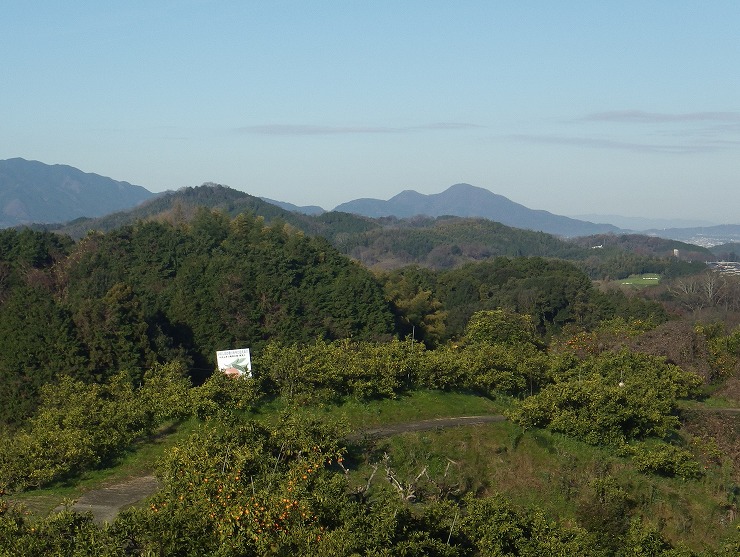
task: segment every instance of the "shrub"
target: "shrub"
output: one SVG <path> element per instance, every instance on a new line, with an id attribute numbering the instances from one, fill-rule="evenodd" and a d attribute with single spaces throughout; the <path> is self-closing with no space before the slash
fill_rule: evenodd
<path id="1" fill-rule="evenodd" d="M 684 479 L 698 479 L 704 475 L 700 465 L 688 450 L 665 443 L 651 442 L 649 443 L 638 443 L 627 445 L 619 451 L 624 455 L 630 456 L 637 470 L 644 473 L 651 473 L 668 477 L 678 477 Z"/>

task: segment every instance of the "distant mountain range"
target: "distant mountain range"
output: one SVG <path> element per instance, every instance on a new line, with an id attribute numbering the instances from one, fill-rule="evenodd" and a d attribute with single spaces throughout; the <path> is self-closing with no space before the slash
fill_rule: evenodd
<path id="1" fill-rule="evenodd" d="M 438 194 L 425 195 L 412 190 L 406 190 L 388 200 L 363 198 L 341 204 L 333 211 L 373 218 L 385 217 L 406 218 L 420 216 L 453 216 L 469 218 L 483 218 L 516 228 L 544 232 L 563 237 L 579 237 L 603 234 L 620 234 L 640 229 L 646 234 L 708 247 L 740 240 L 740 225 L 724 225 L 687 228 L 658 228 L 646 230 L 641 226 L 667 223 L 613 216 L 614 221 L 635 226 L 622 229 L 612 223 L 595 222 L 557 215 L 543 210 L 533 210 L 483 188 L 465 184 L 457 184 Z M 127 220 L 129 216 L 116 216 L 117 212 L 126 211 L 148 200 L 153 201 L 166 194 L 155 194 L 140 186 L 85 172 L 67 165 L 49 165 L 36 161 L 15 158 L 0 161 L 0 228 L 29 224 L 67 223 L 76 219 L 104 217 L 93 222 L 80 222 L 66 229 L 77 234 L 86 227 L 101 225 L 108 228 Z M 220 208 L 229 212 L 237 207 L 268 215 L 281 210 L 287 214 L 321 215 L 327 212 L 319 206 L 300 207 L 289 203 L 245 195 L 248 199 L 240 199 L 241 192 L 213 184 L 212 186 L 232 191 L 238 197 Z M 208 189 L 192 189 L 185 198 L 194 206 L 205 201 Z M 159 205 L 149 203 L 145 209 L 135 213 L 144 218 L 159 211 Z M 686 221 L 695 226 L 702 223 Z"/>
<path id="2" fill-rule="evenodd" d="M 486 218 L 509 226 L 569 237 L 608 233 L 624 232 L 612 224 L 598 224 L 553 214 L 543 210 L 533 210 L 483 188 L 473 186 L 469 184 L 456 184 L 439 194 L 425 195 L 412 190 L 406 190 L 386 201 L 375 199 L 359 199 L 339 205 L 333 210 L 358 214 L 374 218 L 389 216 L 405 218 L 421 215 L 436 217 L 445 215 Z"/>
<path id="3" fill-rule="evenodd" d="M 69 221 L 81 217 L 95 217 L 132 207 L 156 195 L 143 187 L 82 171 L 73 167 L 64 165 L 49 165 L 36 161 L 31 161 L 20 158 L 0 160 L 0 228 L 35 223 L 57 223 Z"/>
<path id="4" fill-rule="evenodd" d="M 327 211 L 321 207 L 313 205 L 309 206 L 300 206 L 287 202 L 273 200 L 265 197 L 260 197 L 260 199 L 266 202 L 279 207 L 287 211 L 300 213 L 308 215 L 319 215 Z"/>
<path id="5" fill-rule="evenodd" d="M 667 219 L 644 217 L 627 217 L 619 215 L 607 214 L 582 214 L 580 215 L 569 215 L 571 218 L 593 222 L 603 222 L 611 224 L 623 229 L 639 232 L 649 230 L 655 230 L 700 227 L 708 227 L 717 225 L 717 223 L 708 221 L 683 219 Z"/>

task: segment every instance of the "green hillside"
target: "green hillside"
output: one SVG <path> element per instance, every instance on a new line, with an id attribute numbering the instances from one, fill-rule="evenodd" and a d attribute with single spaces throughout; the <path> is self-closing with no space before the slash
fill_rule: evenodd
<path id="1" fill-rule="evenodd" d="M 265 217 L 238 205 L 253 201 L 225 188 L 206 187 L 185 192 L 132 223 L 86 234 L 81 239 L 30 229 L 0 231 L 0 546 L 8 555 L 284 555 L 736 555 L 740 542 L 736 515 L 740 482 L 737 408 L 740 404 L 740 284 L 735 276 L 692 272 L 692 264 L 616 247 L 597 251 L 486 221 L 462 219 L 371 220 L 336 212 L 310 217 L 276 211 Z M 99 483 L 155 473 L 160 489 L 106 526 L 72 509 L 58 512 L 64 497 L 76 498 Z M 252 348 L 254 377 L 235 381 L 215 372 L 215 350 L 243 346 Z M 387 257 L 422 263 L 373 271 L 339 251 L 358 249 L 365 237 L 366 258 L 387 242 Z M 640 289 L 593 282 L 594 275 L 627 276 L 636 270 L 660 275 L 658 286 Z M 480 415 L 497 416 L 491 423 L 419 430 L 418 420 Z M 455 262 L 430 264 L 443 245 Z M 472 247 L 477 239 L 497 252 L 477 254 Z"/>
<path id="2" fill-rule="evenodd" d="M 415 217 L 408 219 L 389 217 L 374 219 L 341 212 L 328 212 L 312 216 L 288 211 L 243 192 L 215 184 L 205 185 L 166 193 L 135 208 L 96 219 L 81 219 L 53 230 L 80 239 L 93 230 L 106 232 L 141 221 L 153 221 L 186 224 L 204 207 L 232 217 L 243 213 L 262 216 L 267 223 L 276 222 L 286 224 L 309 235 L 325 238 L 339 251 L 375 270 L 391 270 L 410 265 L 417 265 L 433 269 L 447 269 L 500 256 L 540 256 L 574 261 L 594 279 L 619 278 L 650 272 L 666 273 L 672 276 L 696 272 L 703 267 L 703 262 L 714 257 L 707 249 L 680 242 L 641 235 L 602 235 L 564 240 L 550 234 L 514 228 L 487 219 L 452 217 Z M 673 249 L 679 249 L 681 257 L 676 259 Z"/>

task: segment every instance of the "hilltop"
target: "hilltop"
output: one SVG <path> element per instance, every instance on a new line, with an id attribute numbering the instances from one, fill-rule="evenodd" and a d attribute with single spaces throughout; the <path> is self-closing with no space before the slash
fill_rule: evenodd
<path id="1" fill-rule="evenodd" d="M 68 165 L 49 165 L 36 161 L 15 158 L 0 161 L 0 228 L 36 223 L 66 222 L 81 217 L 97 217 L 134 206 L 156 195 L 143 187 L 91 173 L 86 173 Z"/>
<path id="2" fill-rule="evenodd" d="M 360 199 L 339 205 L 333 210 L 358 214 L 371 217 L 393 216 L 403 218 L 421 215 L 434 217 L 448 215 L 485 218 L 513 227 L 543 232 L 568 237 L 602 233 L 617 233 L 621 231 L 618 227 L 607 224 L 596 224 L 558 215 L 542 210 L 533 210 L 483 188 L 461 183 L 452 186 L 439 194 L 425 195 L 412 190 L 406 190 L 386 201 L 375 199 Z"/>

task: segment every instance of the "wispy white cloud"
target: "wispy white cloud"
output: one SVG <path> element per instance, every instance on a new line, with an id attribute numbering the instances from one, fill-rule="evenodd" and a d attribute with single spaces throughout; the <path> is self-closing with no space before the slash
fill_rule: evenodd
<path id="1" fill-rule="evenodd" d="M 731 123 L 736 123 L 740 122 L 740 112 L 713 112 L 669 113 L 662 113 L 648 112 L 637 110 L 621 110 L 619 111 L 612 111 L 600 112 L 589 114 L 581 118 L 580 121 L 599 122 L 649 123 L 698 122 Z"/>
<path id="2" fill-rule="evenodd" d="M 507 136 L 508 139 L 531 143 L 566 145 L 582 147 L 619 150 L 646 153 L 679 154 L 698 153 L 718 150 L 720 146 L 716 144 L 692 144 L 688 145 L 643 143 L 597 138 L 548 135 L 534 135 L 515 134 Z"/>
<path id="3" fill-rule="evenodd" d="M 738 144 L 737 135 L 740 131 L 740 112 L 716 112 L 660 113 L 635 110 L 617 110 L 592 113 L 570 121 L 569 125 L 578 124 L 579 132 L 567 134 L 517 134 L 508 136 L 509 139 L 531 143 L 566 145 L 588 148 L 605 149 L 660 154 L 687 154 L 717 152 L 735 148 Z M 627 124 L 619 133 L 614 125 Z M 626 130 L 641 130 L 625 137 Z M 635 124 L 644 126 L 633 128 L 628 124 Z M 591 124 L 601 131 L 597 132 L 591 126 Z"/>
<path id="4" fill-rule="evenodd" d="M 232 130 L 237 133 L 268 135 L 303 136 L 318 135 L 376 134 L 393 134 L 423 131 L 448 131 L 480 128 L 476 124 L 453 122 L 438 122 L 423 125 L 399 127 L 377 126 L 335 126 L 288 124 L 270 124 L 238 127 Z"/>

